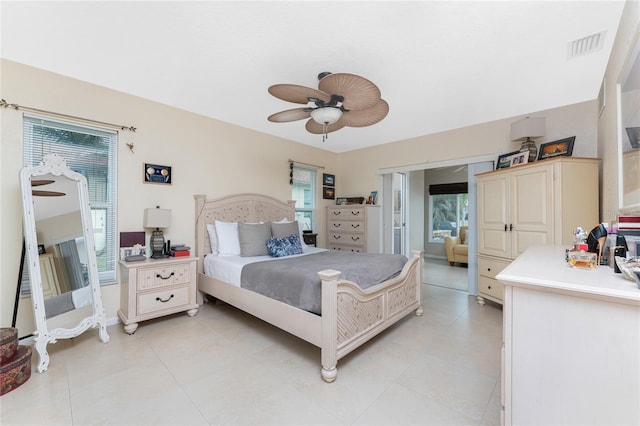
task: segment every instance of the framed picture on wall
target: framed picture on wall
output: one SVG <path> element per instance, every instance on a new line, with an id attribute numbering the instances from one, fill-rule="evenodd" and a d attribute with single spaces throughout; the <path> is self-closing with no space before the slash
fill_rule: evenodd
<path id="1" fill-rule="evenodd" d="M 323 199 L 331 199 L 331 200 L 335 199 L 335 189 L 331 187 L 323 187 Z"/>
<path id="2" fill-rule="evenodd" d="M 323 186 L 332 187 L 336 186 L 335 185 L 335 175 L 329 174 L 324 174 L 323 172 Z"/>
<path id="3" fill-rule="evenodd" d="M 166 166 L 148 163 L 144 163 L 143 174 L 145 183 L 172 184 L 172 175 L 170 166 Z"/>

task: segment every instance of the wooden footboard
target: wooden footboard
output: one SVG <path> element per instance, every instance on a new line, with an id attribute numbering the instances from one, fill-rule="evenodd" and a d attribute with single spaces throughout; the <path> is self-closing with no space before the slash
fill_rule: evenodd
<path id="1" fill-rule="evenodd" d="M 328 270 L 319 273 L 322 283 L 322 313 L 321 348 L 322 376 L 325 381 L 330 382 L 334 381 L 337 375 L 336 365 L 338 360 L 402 318 L 414 310 L 417 315 L 422 315 L 422 273 L 421 263 L 423 251 L 415 250 L 399 276 L 363 291 L 356 283 L 340 279 L 340 271 Z"/>

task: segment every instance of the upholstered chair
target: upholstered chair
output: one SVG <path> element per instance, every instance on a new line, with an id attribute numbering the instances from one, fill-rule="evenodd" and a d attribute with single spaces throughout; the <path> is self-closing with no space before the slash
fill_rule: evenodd
<path id="1" fill-rule="evenodd" d="M 460 227 L 459 236 L 455 237 L 451 237 L 449 236 L 445 237 L 445 250 L 450 266 L 454 266 L 455 262 L 468 264 L 468 250 L 467 239 L 468 227 L 466 226 Z"/>

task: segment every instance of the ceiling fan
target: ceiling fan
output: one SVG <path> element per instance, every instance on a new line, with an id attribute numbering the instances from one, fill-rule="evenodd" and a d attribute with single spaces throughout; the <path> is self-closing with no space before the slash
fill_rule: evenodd
<path id="1" fill-rule="evenodd" d="M 292 84 L 276 84 L 268 88 L 269 93 L 278 98 L 286 101 L 301 104 L 307 104 L 309 106 L 282 111 L 269 116 L 268 120 L 272 122 L 289 122 L 309 118 L 305 126 L 306 130 L 313 134 L 323 134 L 323 143 L 329 133 L 345 127 L 364 127 L 372 125 L 385 118 L 389 110 L 389 104 L 381 98 L 381 93 L 377 86 L 368 80 L 355 74 L 322 72 L 318 76 L 318 89 Z"/>
<path id="2" fill-rule="evenodd" d="M 58 196 L 62 196 L 66 195 L 65 193 L 56 191 L 34 190 L 31 191 L 34 196 L 46 196 L 51 197 Z M 40 180 L 32 180 L 30 186 L 35 187 L 47 185 L 56 182 L 53 180 L 47 180 L 44 179 Z"/>

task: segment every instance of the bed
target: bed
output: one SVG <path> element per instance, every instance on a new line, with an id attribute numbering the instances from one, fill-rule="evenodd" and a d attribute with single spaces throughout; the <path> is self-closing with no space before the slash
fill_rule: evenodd
<path id="1" fill-rule="evenodd" d="M 283 202 L 268 196 L 257 194 L 239 194 L 211 200 L 206 199 L 206 195 L 195 194 L 196 235 L 195 254 L 198 258 L 197 279 L 199 291 L 234 306 L 308 342 L 321 349 L 321 377 L 327 382 L 333 382 L 337 376 L 337 361 L 413 311 L 418 316 L 422 315 L 421 265 L 422 251 L 415 250 L 404 265 L 399 275 L 363 290 L 355 283 L 341 278 L 341 272 L 333 269 L 322 270 L 317 273 L 321 281 L 321 315 L 298 308 L 231 283 L 204 274 L 205 257 L 211 253 L 211 243 L 207 227 L 217 221 L 254 223 L 279 221 L 285 218 L 293 222 L 295 214 L 295 201 Z"/>

